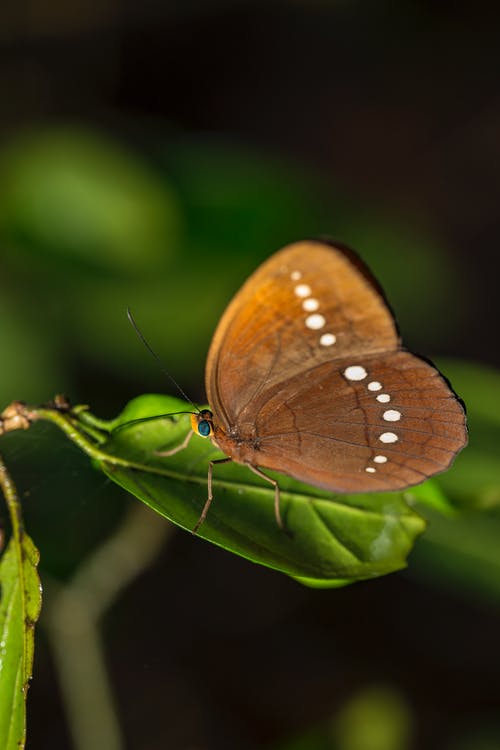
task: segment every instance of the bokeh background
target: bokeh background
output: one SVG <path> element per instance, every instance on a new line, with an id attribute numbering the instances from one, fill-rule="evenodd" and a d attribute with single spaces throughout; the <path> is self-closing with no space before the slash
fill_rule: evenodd
<path id="1" fill-rule="evenodd" d="M 314 591 L 173 529 L 146 570 L 116 596 L 101 618 L 102 653 L 117 718 L 114 739 L 93 747 L 140 750 L 236 748 L 291 750 L 497 750 L 500 746 L 500 535 L 499 502 L 500 368 L 498 271 L 500 174 L 499 18 L 491 3 L 357 2 L 353 0 L 183 1 L 72 0 L 66 3 L 26 0 L 0 8 L 0 392 L 2 405 L 17 397 L 37 404 L 62 391 L 103 417 L 112 417 L 136 394 L 174 389 L 138 341 L 124 314 L 127 305 L 166 367 L 193 400 L 204 401 L 203 370 L 210 337 L 228 300 L 258 263 L 285 243 L 308 236 L 330 235 L 357 249 L 383 284 L 409 348 L 437 359 L 467 403 L 471 420 L 471 447 L 441 484 L 461 514 L 455 519 L 434 518 L 405 572 L 340 590 Z M 0 447 L 22 492 L 28 528 L 40 548 L 47 612 L 60 585 L 71 581 L 100 546 L 115 533 L 135 502 L 103 479 L 52 427 L 41 425 L 26 434 L 5 436 Z M 47 617 L 38 630 L 35 675 L 29 694 L 29 748 L 86 748 L 76 719 L 82 707 L 68 709 L 61 657 L 54 656 L 54 627 Z"/>

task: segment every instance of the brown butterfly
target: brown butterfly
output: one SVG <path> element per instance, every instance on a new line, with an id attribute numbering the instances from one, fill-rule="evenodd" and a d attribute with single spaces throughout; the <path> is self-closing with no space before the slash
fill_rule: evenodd
<path id="1" fill-rule="evenodd" d="M 194 532 L 206 517 L 212 498 L 212 465 L 230 460 L 243 464 L 275 487 L 275 517 L 281 527 L 279 484 L 261 470 L 273 470 L 338 494 L 402 490 L 447 469 L 468 440 L 464 408 L 436 367 L 402 348 L 395 321 L 378 283 L 356 254 L 341 246 L 319 241 L 302 241 L 288 246 L 271 256 L 248 279 L 230 303 L 216 329 L 208 355 L 205 380 L 210 409 L 191 415 L 193 431 L 211 440 L 227 457 L 209 463 L 207 500 Z M 186 445 L 193 433 L 189 433 L 183 445 L 166 454 L 170 455 Z"/>

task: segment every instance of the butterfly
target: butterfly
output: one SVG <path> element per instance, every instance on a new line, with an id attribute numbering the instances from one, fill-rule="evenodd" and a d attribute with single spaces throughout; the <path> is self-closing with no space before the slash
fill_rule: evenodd
<path id="1" fill-rule="evenodd" d="M 213 337 L 206 362 L 205 385 L 210 408 L 191 414 L 192 429 L 181 449 L 194 433 L 211 440 L 227 457 L 209 462 L 208 497 L 194 532 L 205 519 L 212 499 L 212 472 L 215 464 L 230 461 L 243 464 L 274 486 L 276 522 L 281 526 L 279 483 L 262 470 L 272 470 L 335 493 L 359 493 L 403 490 L 447 469 L 468 440 L 464 407 L 440 372 L 429 362 L 403 349 L 393 315 L 380 286 L 361 259 L 346 247 L 321 241 L 300 241 L 277 251 L 250 276 L 225 310 Z"/>

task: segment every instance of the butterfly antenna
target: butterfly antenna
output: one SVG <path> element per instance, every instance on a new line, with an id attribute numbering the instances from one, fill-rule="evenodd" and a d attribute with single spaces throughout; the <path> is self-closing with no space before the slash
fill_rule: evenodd
<path id="1" fill-rule="evenodd" d="M 190 403 L 197 412 L 201 411 L 192 401 L 173 377 L 168 371 L 161 359 L 151 346 L 139 328 L 135 320 L 129 307 L 127 307 L 127 315 L 128 319 L 142 343 L 156 361 L 164 375 L 169 379 L 186 401 Z"/>

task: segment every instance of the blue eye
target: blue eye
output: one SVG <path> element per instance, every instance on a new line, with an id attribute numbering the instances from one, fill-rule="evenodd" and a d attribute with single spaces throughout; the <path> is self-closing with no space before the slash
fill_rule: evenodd
<path id="1" fill-rule="evenodd" d="M 211 431 L 211 427 L 210 423 L 206 420 L 201 420 L 198 425 L 198 431 L 200 435 L 201 436 L 205 437 L 209 436 Z"/>

